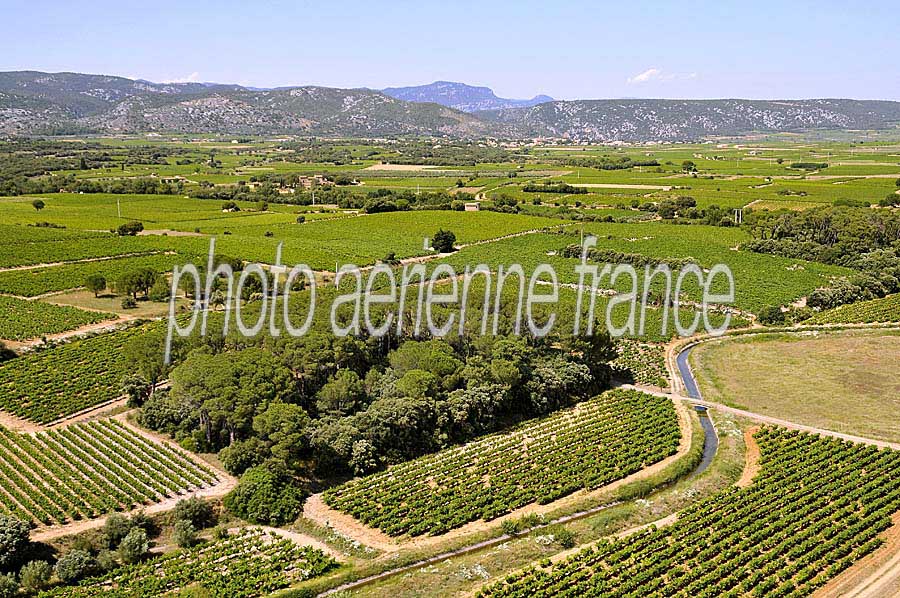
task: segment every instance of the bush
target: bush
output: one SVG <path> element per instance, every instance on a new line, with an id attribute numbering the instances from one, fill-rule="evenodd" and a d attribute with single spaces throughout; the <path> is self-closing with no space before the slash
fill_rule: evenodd
<path id="1" fill-rule="evenodd" d="M 212 533 L 214 540 L 221 540 L 225 539 L 229 537 L 229 531 L 227 525 L 219 525 L 214 528 Z"/>
<path id="2" fill-rule="evenodd" d="M 45 561 L 31 561 L 22 567 L 20 571 L 20 582 L 23 589 L 29 593 L 35 593 L 45 588 L 49 582 L 53 572 L 51 565 Z"/>
<path id="3" fill-rule="evenodd" d="M 758 318 L 759 322 L 766 325 L 777 325 L 784 324 L 786 319 L 785 314 L 779 306 L 766 306 L 759 311 Z"/>
<path id="4" fill-rule="evenodd" d="M 195 529 L 203 529 L 211 527 L 215 524 L 215 515 L 211 505 L 196 497 L 193 497 L 181 500 L 177 503 L 173 513 L 175 523 L 183 521 L 191 523 Z"/>
<path id="5" fill-rule="evenodd" d="M 191 548 L 197 541 L 197 531 L 193 524 L 187 520 L 179 520 L 174 524 L 173 540 L 178 547 L 183 548 Z"/>
<path id="6" fill-rule="evenodd" d="M 121 224 L 116 231 L 119 236 L 134 236 L 145 229 L 142 223 L 143 222 L 135 221 L 130 222 Z"/>
<path id="7" fill-rule="evenodd" d="M 149 551 L 149 543 L 146 532 L 142 528 L 134 527 L 122 541 L 118 549 L 119 556 L 124 563 L 129 564 L 136 563 L 146 556 Z"/>
<path id="8" fill-rule="evenodd" d="M 72 550 L 57 561 L 54 571 L 56 575 L 63 583 L 70 584 L 79 580 L 89 575 L 96 570 L 97 564 L 95 560 L 88 552 L 81 550 Z"/>
<path id="9" fill-rule="evenodd" d="M 169 300 L 170 294 L 170 290 L 169 285 L 165 278 L 160 277 L 152 286 L 148 293 L 148 297 L 151 301 L 158 302 L 165 302 Z"/>
<path id="10" fill-rule="evenodd" d="M 573 548 L 576 544 L 576 534 L 567 528 L 562 526 L 554 526 L 551 531 L 555 541 L 559 546 L 566 549 Z"/>
<path id="11" fill-rule="evenodd" d="M 284 467 L 273 463 L 268 463 L 247 470 L 240 479 L 239 485 L 224 498 L 224 506 L 236 515 L 253 523 L 278 526 L 293 522 L 302 511 L 302 504 L 305 497 L 303 492 L 296 484 L 294 480 Z"/>
<path id="12" fill-rule="evenodd" d="M 121 304 L 122 309 L 133 309 L 137 307 L 137 302 L 132 296 L 127 296 L 122 299 Z"/>
<path id="13" fill-rule="evenodd" d="M 440 253 L 449 253 L 455 251 L 456 236 L 453 232 L 440 229 L 435 234 L 432 241 L 432 246 L 434 250 Z"/>
<path id="14" fill-rule="evenodd" d="M 21 558 L 23 552 L 29 543 L 29 534 L 30 530 L 29 526 L 26 522 L 16 518 L 0 515 L 0 568 L 6 568 L 18 563 Z"/>
<path id="15" fill-rule="evenodd" d="M 96 558 L 98 569 L 103 572 L 111 571 L 119 566 L 115 552 L 108 550 L 101 550 L 98 554 Z"/>
<path id="16" fill-rule="evenodd" d="M 0 598 L 13 598 L 18 595 L 19 586 L 13 573 L 9 573 L 5 575 L 0 575 Z"/>
<path id="17" fill-rule="evenodd" d="M 103 540 L 106 547 L 112 549 L 117 548 L 120 544 L 134 527 L 132 521 L 125 515 L 118 513 L 112 513 L 107 518 L 104 524 L 103 531 Z"/>

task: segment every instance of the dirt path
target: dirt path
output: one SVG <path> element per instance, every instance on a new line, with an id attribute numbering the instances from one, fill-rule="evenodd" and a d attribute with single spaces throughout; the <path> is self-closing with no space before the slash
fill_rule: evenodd
<path id="1" fill-rule="evenodd" d="M 749 487 L 760 470 L 760 451 L 759 446 L 753 435 L 761 428 L 758 425 L 745 430 L 744 438 L 746 449 L 746 458 L 745 467 L 740 478 L 735 485 L 742 488 Z"/>
<path id="2" fill-rule="evenodd" d="M 433 547 L 448 541 L 483 532 L 496 527 L 506 520 L 520 518 L 526 515 L 546 515 L 555 511 L 572 508 L 584 501 L 602 497 L 625 485 L 655 475 L 686 455 L 690 450 L 693 434 L 689 411 L 683 402 L 675 401 L 674 405 L 682 435 L 676 453 L 627 477 L 593 490 L 580 490 L 551 503 L 543 505 L 532 503 L 503 516 L 489 521 L 480 520 L 471 522 L 441 535 L 410 538 L 393 538 L 381 531 L 366 525 L 351 516 L 331 508 L 322 499 L 322 494 L 316 494 L 307 499 L 304 509 L 304 516 L 320 525 L 329 526 L 363 544 L 389 553 L 409 548 L 418 549 Z"/>
<path id="3" fill-rule="evenodd" d="M 344 560 L 346 556 L 323 542 L 311 536 L 297 532 L 266 526 L 257 526 L 263 530 L 291 540 L 301 546 L 310 546 L 320 550 L 339 560 Z M 244 528 L 236 528 L 238 530 Z"/>

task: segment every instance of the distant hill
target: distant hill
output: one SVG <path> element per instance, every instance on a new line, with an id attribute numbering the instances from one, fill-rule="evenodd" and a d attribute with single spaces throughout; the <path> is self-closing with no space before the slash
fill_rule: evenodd
<path id="1" fill-rule="evenodd" d="M 386 94 L 397 99 L 414 102 L 431 102 L 466 112 L 470 112 L 532 106 L 545 102 L 554 101 L 551 97 L 544 95 L 538 95 L 531 99 L 523 100 L 499 98 L 489 87 L 478 87 L 456 82 L 438 81 L 427 85 L 404 87 L 386 88 L 381 91 Z"/>
<path id="2" fill-rule="evenodd" d="M 900 102 L 836 99 L 788 100 L 769 101 L 732 99 L 720 100 L 695 100 L 623 99 L 619 100 L 595 100 L 555 101 L 530 107 L 477 112 L 475 116 L 505 127 L 527 137 L 543 136 L 597 142 L 622 141 L 674 141 L 697 140 L 713 136 L 736 136 L 756 132 L 788 132 L 815 129 L 831 129 L 856 130 L 889 128 L 900 124 Z"/>
<path id="3" fill-rule="evenodd" d="M 352 137 L 429 136 L 520 138 L 548 137 L 590 142 L 694 141 L 710 137 L 811 130 L 859 130 L 892 128 L 900 125 L 900 102 L 829 99 L 768 101 L 744 100 L 665 100 L 641 99 L 554 101 L 542 96 L 531 100 L 506 100 L 496 97 L 490 89 L 440 82 L 427 86 L 386 90 L 342 89 L 309 86 L 260 89 L 211 83 L 156 83 L 113 76 L 21 71 L 0 73 L 0 135 L 173 132 L 243 134 L 286 134 Z M 506 107 L 465 112 L 494 102 L 506 102 Z M 547 99 L 536 105 L 508 105 L 519 101 L 527 104 Z"/>
<path id="4" fill-rule="evenodd" d="M 312 86 L 254 90 L 235 85 L 196 83 L 160 84 L 111 76 L 24 71 L 0 73 L 0 134 L 36 134 L 77 132 L 132 133 L 141 131 L 252 134 L 286 133 L 345 136 L 441 135 L 472 136 L 487 134 L 489 125 L 467 114 L 440 105 L 405 102 L 375 91 L 363 89 L 337 89 Z"/>

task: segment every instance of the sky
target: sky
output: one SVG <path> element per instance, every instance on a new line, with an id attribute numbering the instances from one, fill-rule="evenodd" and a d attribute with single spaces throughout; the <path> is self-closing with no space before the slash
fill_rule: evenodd
<path id="1" fill-rule="evenodd" d="M 895 0 L 869 2 L 732 0 L 660 2 L 573 2 L 520 0 L 513 2 L 426 0 L 297 2 L 207 0 L 141 2 L 94 0 L 90 2 L 0 0 L 5 26 L 0 41 L 0 70 L 68 71 L 115 75 L 159 81 L 205 81 L 264 87 L 299 85 L 384 88 L 449 80 L 489 86 L 501 97 L 526 98 L 543 93 L 558 99 L 620 98 L 624 97 L 784 99 L 822 97 L 900 100 L 900 7 Z"/>

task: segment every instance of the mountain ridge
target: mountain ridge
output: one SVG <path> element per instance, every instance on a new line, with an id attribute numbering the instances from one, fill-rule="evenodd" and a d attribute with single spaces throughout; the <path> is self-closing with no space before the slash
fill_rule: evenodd
<path id="1" fill-rule="evenodd" d="M 65 134 L 213 133 L 220 134 L 283 134 L 344 137 L 432 136 L 515 139 L 551 138 L 583 142 L 694 141 L 716 137 L 734 137 L 754 133 L 800 132 L 810 130 L 859 130 L 886 129 L 900 126 L 900 102 L 877 100 L 828 99 L 792 100 L 670 100 L 648 99 L 553 100 L 526 106 L 513 106 L 468 112 L 437 103 L 403 100 L 377 90 L 302 86 L 262 89 L 215 83 L 157 83 L 114 76 L 30 71 L 0 72 L 0 135 L 13 136 Z M 497 98 L 489 88 L 465 87 L 466 94 L 473 89 L 484 98 Z"/>
<path id="2" fill-rule="evenodd" d="M 491 88 L 484 86 L 474 86 L 463 83 L 439 80 L 425 85 L 401 87 L 390 87 L 380 90 L 386 94 L 400 100 L 419 102 L 433 102 L 465 112 L 474 112 L 482 110 L 490 110 L 521 107 L 527 107 L 554 100 L 548 95 L 537 95 L 530 99 L 511 99 L 498 97 Z"/>

